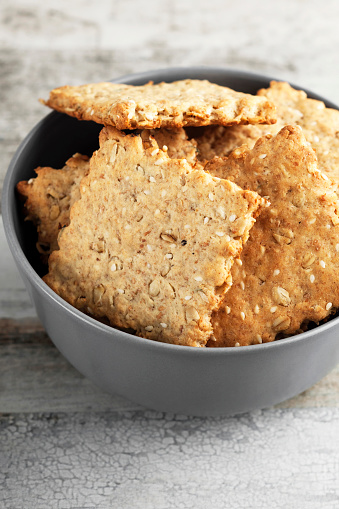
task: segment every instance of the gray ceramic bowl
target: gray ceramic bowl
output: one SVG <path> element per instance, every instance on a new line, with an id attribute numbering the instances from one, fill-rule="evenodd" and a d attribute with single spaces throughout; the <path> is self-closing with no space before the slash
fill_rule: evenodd
<path id="1" fill-rule="evenodd" d="M 83 374 L 104 390 L 122 395 L 144 406 L 162 411 L 203 416 L 236 414 L 273 405 L 304 391 L 328 373 L 339 362 L 339 318 L 298 336 L 267 344 L 236 348 L 202 349 L 164 344 L 133 336 L 100 323 L 76 310 L 56 295 L 40 278 L 43 270 L 36 253 L 34 228 L 23 222 L 15 193 L 15 186 L 18 181 L 34 176 L 34 168 L 40 165 L 61 167 L 66 159 L 76 152 L 91 154 L 97 148 L 100 126 L 90 122 L 81 122 L 53 111 L 40 121 L 20 145 L 9 167 L 3 190 L 3 219 L 8 242 L 18 268 L 36 308 L 39 317 L 50 337 L 62 354 Z M 258 89 L 269 85 L 270 78 L 243 72 L 214 68 L 195 67 L 159 70 L 120 78 L 117 82 L 139 85 L 149 81 L 170 81 L 187 78 L 206 79 L 244 92 L 255 93 Z M 324 100 L 327 105 L 337 109 L 335 105 L 308 91 L 311 97 Z"/>

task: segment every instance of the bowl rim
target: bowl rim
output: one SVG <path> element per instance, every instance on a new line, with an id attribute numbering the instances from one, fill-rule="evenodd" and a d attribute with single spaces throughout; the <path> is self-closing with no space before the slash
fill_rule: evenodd
<path id="1" fill-rule="evenodd" d="M 299 344 L 334 327 L 339 324 L 339 317 L 330 320 L 326 323 L 305 332 L 279 340 L 266 343 L 239 347 L 200 348 L 166 343 L 141 337 L 125 332 L 103 323 L 89 316 L 72 306 L 53 291 L 42 279 L 30 264 L 23 251 L 15 232 L 13 213 L 10 206 L 15 198 L 14 194 L 10 197 L 13 190 L 13 172 L 22 153 L 33 136 L 45 123 L 51 120 L 60 113 L 53 111 L 43 117 L 28 133 L 20 143 L 11 160 L 4 179 L 2 195 L 2 217 L 6 238 L 15 261 L 33 286 L 38 287 L 39 291 L 43 293 L 45 298 L 49 299 L 82 322 L 99 331 L 103 332 L 105 336 L 114 334 L 114 340 L 128 341 L 132 344 L 147 349 L 168 350 L 172 353 L 187 355 L 221 356 L 238 355 L 256 355 L 261 351 L 265 352 Z M 123 83 L 138 80 L 153 80 L 155 73 L 165 73 L 173 76 L 179 73 L 223 73 L 233 75 L 240 79 L 254 79 L 273 81 L 285 81 L 262 74 L 229 68 L 209 66 L 198 66 L 184 67 L 172 67 L 150 70 L 144 72 L 129 74 L 109 81 L 116 83 Z M 311 97 L 322 101 L 329 107 L 339 110 L 339 106 L 314 92 L 289 82 L 293 88 L 303 90 Z"/>

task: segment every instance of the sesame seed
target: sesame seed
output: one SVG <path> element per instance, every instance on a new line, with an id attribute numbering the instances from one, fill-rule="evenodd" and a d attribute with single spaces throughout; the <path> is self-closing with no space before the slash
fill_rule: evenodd
<path id="1" fill-rule="evenodd" d="M 224 218 L 225 220 L 226 215 L 225 210 L 222 206 L 219 206 L 217 210 L 217 211 L 223 220 Z"/>
<path id="2" fill-rule="evenodd" d="M 315 135 L 314 138 L 314 142 L 319 142 L 319 137 Z"/>
<path id="3" fill-rule="evenodd" d="M 332 303 L 330 302 L 326 304 L 326 310 L 327 310 L 331 309 L 332 305 Z"/>
<path id="4" fill-rule="evenodd" d="M 258 344 L 262 344 L 262 337 L 258 334 L 257 333 L 256 338 Z"/>
<path id="5" fill-rule="evenodd" d="M 158 209 L 157 208 L 154 214 L 156 216 L 160 214 L 160 210 Z"/>
<path id="6" fill-rule="evenodd" d="M 152 250 L 152 246 L 147 244 L 147 249 L 150 253 Z"/>
<path id="7" fill-rule="evenodd" d="M 210 200 L 213 201 L 214 201 L 214 196 L 212 192 L 210 192 L 209 195 L 208 194 Z"/>
<path id="8" fill-rule="evenodd" d="M 204 224 L 207 224 L 209 220 L 209 217 L 204 217 Z"/>
<path id="9" fill-rule="evenodd" d="M 28 184 L 31 184 L 29 185 L 33 184 L 34 180 L 34 178 L 30 178 L 28 181 Z"/>
<path id="10" fill-rule="evenodd" d="M 162 190 L 161 195 L 163 197 L 166 195 L 167 191 L 166 190 Z"/>
<path id="11" fill-rule="evenodd" d="M 272 313 L 275 313 L 277 309 L 277 306 L 273 306 L 270 308 L 270 312 Z"/>
<path id="12" fill-rule="evenodd" d="M 150 176 L 149 179 L 149 181 L 155 183 L 156 181 L 156 179 L 152 176 Z"/>
<path id="13" fill-rule="evenodd" d="M 228 234 L 227 236 L 226 234 L 225 239 L 227 242 L 230 242 L 231 238 Z"/>
<path id="14" fill-rule="evenodd" d="M 115 270 L 116 272 L 117 267 L 115 263 L 111 263 L 113 264 L 111 265 L 110 270 L 114 272 Z"/>
<path id="15" fill-rule="evenodd" d="M 93 115 L 94 113 L 94 109 L 92 109 L 90 113 L 90 115 Z"/>
<path id="16" fill-rule="evenodd" d="M 256 305 L 254 309 L 254 313 L 256 314 L 260 314 L 259 313 L 260 310 L 258 305 Z"/>
<path id="17" fill-rule="evenodd" d="M 166 328 L 167 328 L 167 324 L 165 323 L 160 323 L 161 327 Z"/>
<path id="18" fill-rule="evenodd" d="M 275 269 L 273 273 L 274 276 L 276 276 L 280 274 L 280 270 L 279 269 Z"/>
<path id="19" fill-rule="evenodd" d="M 267 154 L 261 154 L 260 156 L 259 154 L 259 159 L 263 159 L 266 158 Z"/>
<path id="20" fill-rule="evenodd" d="M 227 314 L 230 314 L 231 310 L 232 309 L 228 306 L 226 306 L 225 309 Z"/>
<path id="21" fill-rule="evenodd" d="M 330 229 L 331 227 L 330 223 L 329 225 L 328 223 L 326 226 L 327 229 Z"/>
<path id="22" fill-rule="evenodd" d="M 313 283 L 315 281 L 315 277 L 312 273 L 309 278 L 311 283 Z"/>
<path id="23" fill-rule="evenodd" d="M 265 252 L 265 248 L 266 250 L 265 246 L 262 246 L 261 244 L 260 249 L 262 256 Z"/>
<path id="24" fill-rule="evenodd" d="M 161 158 L 157 159 L 154 163 L 154 165 L 161 165 L 165 160 L 164 158 Z"/>
<path id="25" fill-rule="evenodd" d="M 323 268 L 325 268 L 326 264 L 325 265 L 325 261 L 321 260 L 320 262 L 320 266 Z"/>
<path id="26" fill-rule="evenodd" d="M 201 281 L 204 279 L 200 276 L 196 276 L 195 278 L 194 276 L 195 281 Z"/>
<path id="27" fill-rule="evenodd" d="M 232 222 L 234 222 L 237 216 L 235 214 L 231 214 L 229 217 L 229 221 Z"/>
<path id="28" fill-rule="evenodd" d="M 251 166 L 255 161 L 255 158 L 252 158 L 250 162 Z"/>
<path id="29" fill-rule="evenodd" d="M 173 257 L 173 254 L 171 253 L 169 253 L 165 255 L 165 258 L 170 259 L 174 258 Z"/>
<path id="30" fill-rule="evenodd" d="M 131 229 L 131 225 L 127 224 L 126 223 L 125 228 L 126 230 L 130 230 Z"/>
<path id="31" fill-rule="evenodd" d="M 314 224 L 316 222 L 316 218 L 314 218 L 316 217 L 312 218 L 309 222 L 310 225 Z"/>
<path id="32" fill-rule="evenodd" d="M 157 153 L 158 155 L 159 149 L 157 149 L 159 148 L 155 149 L 151 152 L 151 156 L 155 156 Z"/>
<path id="33" fill-rule="evenodd" d="M 337 243 L 335 247 L 336 251 L 339 252 L 339 243 Z"/>
<path id="34" fill-rule="evenodd" d="M 188 225 L 184 225 L 185 230 L 186 229 L 190 229 L 191 227 L 191 226 L 187 224 Z"/>
<path id="35" fill-rule="evenodd" d="M 127 181 L 129 181 L 130 177 L 128 176 L 126 176 L 125 179 Z"/>
<path id="36" fill-rule="evenodd" d="M 120 294 L 124 294 L 126 292 L 124 290 L 119 288 L 118 290 L 117 288 L 117 292 Z"/>
<path id="37" fill-rule="evenodd" d="M 150 194 L 150 190 L 145 190 L 143 191 L 145 195 L 149 195 Z"/>
<path id="38" fill-rule="evenodd" d="M 149 268 L 151 268 L 151 264 L 149 263 L 147 263 L 147 268 L 151 269 Z"/>
<path id="39" fill-rule="evenodd" d="M 236 342 L 234 346 L 236 347 L 240 347 L 240 343 L 238 342 Z"/>
<path id="40" fill-rule="evenodd" d="M 243 263 L 241 259 L 238 258 L 235 260 L 238 265 L 241 266 L 243 265 Z"/>
<path id="41" fill-rule="evenodd" d="M 163 145 L 162 150 L 166 152 L 168 149 L 167 145 Z"/>
<path id="42" fill-rule="evenodd" d="M 215 232 L 217 236 L 220 236 L 221 237 L 225 235 L 225 233 L 223 232 L 218 231 L 216 232 Z"/>
<path id="43" fill-rule="evenodd" d="M 153 326 L 151 325 L 147 326 L 145 328 L 146 331 L 151 332 L 153 330 Z"/>
<path id="44" fill-rule="evenodd" d="M 243 321 L 244 319 L 245 321 L 245 313 L 243 312 L 241 312 L 240 315 Z"/>
<path id="45" fill-rule="evenodd" d="M 240 284 L 241 289 L 244 290 L 245 289 L 245 285 L 243 281 L 241 281 Z"/>
<path id="46" fill-rule="evenodd" d="M 193 297 L 191 295 L 187 295 L 186 297 L 185 295 L 185 300 L 189 300 Z"/>

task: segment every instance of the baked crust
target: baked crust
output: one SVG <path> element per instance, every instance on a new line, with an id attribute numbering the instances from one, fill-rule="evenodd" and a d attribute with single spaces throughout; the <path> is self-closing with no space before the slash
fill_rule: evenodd
<path id="1" fill-rule="evenodd" d="M 276 121 L 275 106 L 265 98 L 235 91 L 229 88 L 220 86 L 205 80 L 191 80 L 187 79 L 170 83 L 163 82 L 158 84 L 149 83 L 142 86 L 136 86 L 103 82 L 78 86 L 65 86 L 52 90 L 48 100 L 42 102 L 51 108 L 82 120 L 92 120 L 107 126 L 114 126 L 119 130 L 145 128 L 150 129 L 163 127 L 172 128 L 177 128 L 185 126 L 200 126 L 213 124 L 226 125 L 261 123 L 272 123 Z"/>
<path id="2" fill-rule="evenodd" d="M 296 125 L 301 127 L 306 138 L 316 152 L 320 169 L 339 185 L 339 111 L 331 108 L 326 108 L 323 102 L 308 98 L 304 91 L 295 89 L 285 82 L 272 81 L 268 89 L 262 89 L 257 92 L 260 97 L 265 97 L 277 107 L 277 122 L 273 125 L 254 125 L 226 127 L 214 126 L 208 127 L 203 135 L 197 139 L 200 161 L 211 160 L 214 156 L 225 157 L 234 149 L 246 143 L 251 149 L 259 137 L 268 134 L 277 134 L 284 125 Z"/>
<path id="3" fill-rule="evenodd" d="M 37 226 L 38 238 L 36 246 L 41 255 L 44 262 L 47 262 L 48 256 L 53 250 L 58 249 L 58 245 L 57 240 L 60 229 L 69 224 L 69 211 L 74 202 L 80 198 L 80 193 L 79 189 L 81 180 L 89 172 L 89 157 L 76 153 L 67 161 L 62 169 L 54 169 L 50 167 L 38 167 L 35 171 L 38 176 L 27 181 L 22 181 L 17 184 L 17 191 L 25 201 L 24 204 L 25 220 L 31 221 Z"/>
<path id="4" fill-rule="evenodd" d="M 211 314 L 231 284 L 230 271 L 234 258 L 238 256 L 254 222 L 254 216 L 266 202 L 252 191 L 245 191 L 229 181 L 217 179 L 200 169 L 192 169 L 185 159 L 170 159 L 167 153 L 154 146 L 154 139 L 146 140 L 139 136 L 125 135 L 113 128 L 104 128 L 100 135 L 100 149 L 92 156 L 90 172 L 80 184 L 81 198 L 72 207 L 70 225 L 62 230 L 59 240 L 60 250 L 52 253 L 49 259 L 49 273 L 44 279 L 49 286 L 72 305 L 97 317 L 107 317 L 112 325 L 135 330 L 137 334 L 147 338 L 188 346 L 204 346 L 212 334 Z"/>
<path id="5" fill-rule="evenodd" d="M 331 314 L 339 305 L 338 279 L 339 269 L 339 222 L 337 197 L 333 183 L 326 175 L 318 170 L 316 155 L 298 126 L 286 126 L 274 137 L 269 135 L 258 140 L 252 150 L 244 145 L 232 152 L 228 158 L 216 158 L 204 167 L 213 175 L 232 180 L 244 188 L 256 191 L 270 200 L 271 206 L 263 211 L 251 231 L 249 240 L 244 247 L 239 263 L 235 263 L 232 269 L 233 285 L 225 297 L 219 311 L 214 314 L 212 319 L 215 341 L 209 342 L 209 346 L 240 346 L 273 341 L 279 333 L 291 335 L 299 330 L 302 323 L 306 321 L 318 322 Z"/>

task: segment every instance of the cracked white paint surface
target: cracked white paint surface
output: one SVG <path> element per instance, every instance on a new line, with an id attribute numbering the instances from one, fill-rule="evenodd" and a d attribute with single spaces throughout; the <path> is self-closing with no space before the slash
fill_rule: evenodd
<path id="1" fill-rule="evenodd" d="M 19 414 L 14 417 L 3 415 L 0 420 L 0 500 L 6 509 L 85 508 L 196 508 L 290 508 L 306 509 L 339 507 L 339 409 L 305 409 L 259 411 L 238 417 L 201 419 L 157 413 L 148 411 L 64 414 Z"/>

